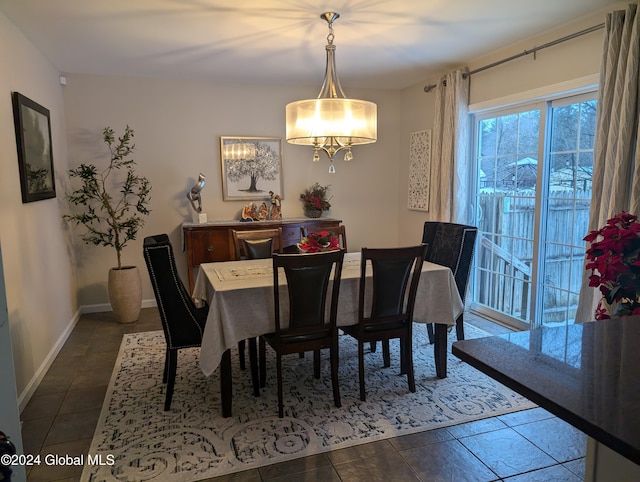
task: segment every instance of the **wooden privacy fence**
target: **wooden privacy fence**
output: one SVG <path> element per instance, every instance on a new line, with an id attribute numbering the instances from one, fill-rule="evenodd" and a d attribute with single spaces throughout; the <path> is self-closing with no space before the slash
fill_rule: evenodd
<path id="1" fill-rule="evenodd" d="M 513 192 L 479 196 L 481 215 L 478 224 L 479 233 L 475 301 L 525 322 L 530 322 L 532 301 L 531 297 L 532 269 L 534 248 L 535 197 L 515 197 Z M 542 322 L 571 322 L 575 314 L 582 277 L 585 244 L 583 238 L 587 233 L 591 191 L 578 191 L 579 199 L 572 191 L 555 193 L 549 200 L 546 214 L 542 220 L 541 237 L 545 241 L 540 251 L 541 269 L 538 274 L 538 291 L 542 296 Z"/>

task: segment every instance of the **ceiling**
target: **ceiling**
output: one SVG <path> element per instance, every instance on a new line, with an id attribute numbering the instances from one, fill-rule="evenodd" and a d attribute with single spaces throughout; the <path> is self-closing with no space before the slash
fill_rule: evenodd
<path id="1" fill-rule="evenodd" d="M 335 0 L 331 1 L 290 0 L 0 0 L 0 9 L 53 63 L 62 73 L 197 79 L 220 83 L 321 85 L 324 72 L 327 25 L 319 16 L 324 11 L 338 11 L 341 16 L 334 24 L 337 72 L 346 91 L 351 87 L 398 89 L 426 80 L 434 73 L 460 65 L 517 40 L 524 39 L 594 12 L 604 12 L 618 2 L 614 0 Z"/>

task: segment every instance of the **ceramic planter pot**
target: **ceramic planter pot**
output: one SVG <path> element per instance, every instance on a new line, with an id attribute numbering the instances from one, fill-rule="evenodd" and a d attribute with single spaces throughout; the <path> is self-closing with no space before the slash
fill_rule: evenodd
<path id="1" fill-rule="evenodd" d="M 120 269 L 114 268 L 110 269 L 109 273 L 108 284 L 109 297 L 112 308 L 117 320 L 121 323 L 132 323 L 138 320 L 141 308 L 141 301 L 142 293 L 140 272 L 136 266 L 125 266 Z"/>

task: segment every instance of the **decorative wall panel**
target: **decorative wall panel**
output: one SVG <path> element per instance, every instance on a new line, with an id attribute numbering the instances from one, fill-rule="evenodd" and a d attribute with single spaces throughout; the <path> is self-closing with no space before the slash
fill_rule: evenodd
<path id="1" fill-rule="evenodd" d="M 412 210 L 428 211 L 429 207 L 430 174 L 431 152 L 431 130 L 417 131 L 410 134 L 410 156 L 408 195 L 408 208 Z"/>

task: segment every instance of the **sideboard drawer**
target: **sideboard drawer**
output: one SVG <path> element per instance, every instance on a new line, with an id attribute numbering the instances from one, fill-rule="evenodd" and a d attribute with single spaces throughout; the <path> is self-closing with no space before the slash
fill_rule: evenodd
<path id="1" fill-rule="evenodd" d="M 203 263 L 218 261 L 225 261 L 229 259 L 227 236 L 227 230 L 212 230 L 208 231 L 195 231 L 190 233 L 191 256 L 190 266 L 197 266 Z"/>

